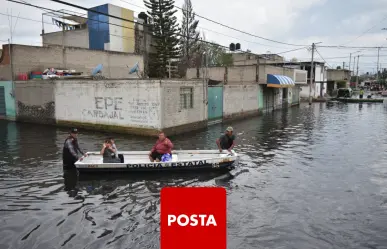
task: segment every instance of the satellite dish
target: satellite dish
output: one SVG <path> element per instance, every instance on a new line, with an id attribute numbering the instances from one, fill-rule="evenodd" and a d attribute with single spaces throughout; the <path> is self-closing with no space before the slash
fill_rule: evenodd
<path id="1" fill-rule="evenodd" d="M 132 74 L 139 71 L 139 63 L 138 62 L 129 70 L 129 74 Z"/>
<path id="2" fill-rule="evenodd" d="M 91 74 L 93 75 L 91 76 L 94 76 L 99 73 L 102 73 L 103 66 L 104 65 L 100 64 L 98 65 L 93 69 Z"/>

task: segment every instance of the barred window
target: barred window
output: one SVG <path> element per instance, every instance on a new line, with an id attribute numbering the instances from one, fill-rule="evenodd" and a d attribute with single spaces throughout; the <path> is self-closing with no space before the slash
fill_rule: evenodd
<path id="1" fill-rule="evenodd" d="M 181 87 L 180 90 L 180 109 L 188 109 L 193 108 L 193 88 L 191 87 Z"/>

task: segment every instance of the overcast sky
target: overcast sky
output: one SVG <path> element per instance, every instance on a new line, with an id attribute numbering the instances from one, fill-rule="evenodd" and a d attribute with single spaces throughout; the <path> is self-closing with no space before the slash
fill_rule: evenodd
<path id="1" fill-rule="evenodd" d="M 387 26 L 387 0 L 240 0 L 236 1 L 216 0 L 191 0 L 196 13 L 200 15 L 229 26 L 262 37 L 286 43 L 298 45 L 310 45 L 314 42 L 321 42 L 320 46 L 333 45 L 358 46 L 387 46 L 387 31 L 381 29 Z M 7 15 L 12 11 L 14 28 L 13 37 L 13 43 L 41 46 L 42 10 L 4 0 L 0 0 L 0 37 L 1 43 L 5 43 L 10 36 L 10 27 Z M 200 29 L 205 33 L 207 39 L 226 46 L 232 42 L 240 42 L 243 50 L 249 49 L 255 53 L 279 53 L 303 47 L 276 43 L 238 32 L 221 26 L 198 17 Z M 316 47 L 318 51 L 331 67 L 342 66 L 343 62 L 348 66 L 349 60 L 349 54 L 361 50 L 354 55 L 361 55 L 359 64 L 360 72 L 371 72 L 376 70 L 377 54 L 377 49 L 335 48 Z M 134 10 L 136 15 L 144 9 L 143 0 L 66 0 L 68 2 L 90 8 L 102 4 L 109 3 Z M 22 0 L 32 4 L 57 10 L 64 9 L 85 13 L 84 11 L 59 4 L 54 3 L 48 0 Z M 311 54 L 306 48 L 297 51 L 281 54 L 289 60 L 295 57 L 301 60 L 310 60 Z M 45 32 L 58 31 L 59 29 L 52 22 L 51 18 L 45 17 Z M 383 68 L 387 66 L 387 48 L 380 51 L 380 62 Z M 176 6 L 182 6 L 184 0 L 175 0 Z M 316 60 L 323 61 L 319 54 L 314 53 Z M 17 21 L 17 15 L 21 15 Z M 20 19 L 27 18 L 32 20 Z"/>

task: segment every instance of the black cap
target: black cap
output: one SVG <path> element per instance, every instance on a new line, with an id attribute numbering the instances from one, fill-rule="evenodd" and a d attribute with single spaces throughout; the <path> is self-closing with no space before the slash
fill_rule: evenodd
<path id="1" fill-rule="evenodd" d="M 77 134 L 78 132 L 77 128 L 71 128 L 70 133 L 72 133 Z"/>

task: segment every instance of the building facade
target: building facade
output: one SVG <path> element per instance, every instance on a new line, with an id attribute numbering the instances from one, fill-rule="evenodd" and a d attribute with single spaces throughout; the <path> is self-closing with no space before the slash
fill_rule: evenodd
<path id="1" fill-rule="evenodd" d="M 103 4 L 105 5 L 96 6 L 90 9 L 85 17 L 68 15 L 70 16 L 63 16 L 62 19 L 67 21 L 76 22 L 76 25 L 69 25 L 73 28 L 67 30 L 63 29 L 62 31 L 46 33 L 41 33 L 43 46 L 47 46 L 58 45 L 66 47 L 77 47 L 95 50 L 100 50 L 130 53 L 135 53 L 135 45 L 136 41 L 135 32 L 135 27 L 137 24 L 137 18 L 134 17 L 134 11 L 129 9 L 110 4 Z"/>

